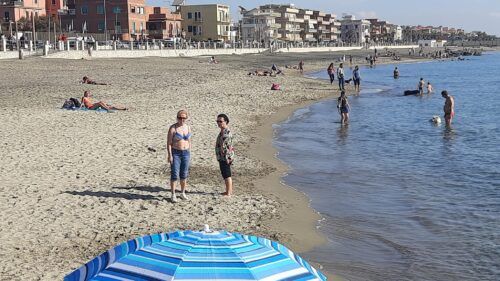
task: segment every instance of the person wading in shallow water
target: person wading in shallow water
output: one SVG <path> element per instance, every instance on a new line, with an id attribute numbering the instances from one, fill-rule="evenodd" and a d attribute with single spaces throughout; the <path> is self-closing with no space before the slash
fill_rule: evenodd
<path id="1" fill-rule="evenodd" d="M 345 94 L 345 91 L 341 91 L 341 94 L 339 98 L 338 97 L 338 102 L 337 107 L 341 116 L 341 124 L 347 124 L 349 119 L 349 116 L 350 106 L 348 102 L 347 98 Z"/>
<path id="2" fill-rule="evenodd" d="M 235 157 L 233 143 L 233 137 L 228 125 L 230 120 L 226 114 L 219 114 L 216 121 L 219 128 L 220 128 L 220 132 L 218 135 L 216 140 L 215 151 L 221 173 L 221 174 L 225 182 L 226 191 L 222 194 L 226 196 L 231 196 L 233 192 L 233 187 L 231 170 L 231 166 L 233 162 Z"/>
<path id="3" fill-rule="evenodd" d="M 454 111 L 454 99 L 445 89 L 441 94 L 444 99 L 445 97 L 445 103 L 443 108 L 444 112 L 444 117 L 446 125 L 446 126 L 450 126 L 452 122 L 452 120 L 455 114 Z"/>

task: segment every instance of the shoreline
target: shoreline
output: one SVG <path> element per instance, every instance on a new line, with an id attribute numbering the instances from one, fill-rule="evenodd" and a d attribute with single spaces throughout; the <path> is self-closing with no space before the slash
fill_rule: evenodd
<path id="1" fill-rule="evenodd" d="M 287 243 L 289 248 L 293 251 L 299 254 L 310 251 L 326 242 L 326 237 L 320 230 L 319 224 L 323 217 L 320 212 L 316 211 L 311 205 L 311 201 L 306 193 L 300 191 L 294 187 L 286 184 L 281 180 L 290 168 L 287 164 L 277 158 L 278 149 L 273 145 L 275 137 L 275 131 L 273 126 L 289 119 L 296 110 L 308 107 L 314 104 L 338 97 L 339 93 L 334 83 L 334 88 L 332 93 L 327 96 L 312 100 L 304 101 L 298 104 L 288 105 L 281 107 L 269 116 L 261 116 L 259 119 L 266 117 L 265 121 L 259 123 L 255 131 L 257 137 L 248 150 L 261 161 L 273 166 L 276 169 L 261 179 L 256 180 L 256 184 L 259 190 L 264 193 L 272 193 L 288 203 L 287 213 L 283 210 L 282 218 L 277 220 L 269 220 L 269 223 L 273 225 L 273 230 L 278 231 L 283 231 L 294 236 L 286 242 L 280 241 L 282 243 Z M 400 61 L 383 61 L 376 64 L 402 64 L 432 62 L 432 59 L 422 58 L 414 58 L 412 59 L 404 59 Z M 303 77 L 313 82 L 328 83 L 326 79 L 313 78 L 310 74 L 323 70 L 322 68 L 315 68 L 303 74 Z M 322 270 L 329 280 L 338 281 L 345 281 L 346 279 L 331 272 Z M 321 263 L 311 262 L 316 268 L 321 270 Z M 360 63 L 359 66 L 370 66 L 366 63 Z M 348 96 L 353 95 L 351 90 Z"/>

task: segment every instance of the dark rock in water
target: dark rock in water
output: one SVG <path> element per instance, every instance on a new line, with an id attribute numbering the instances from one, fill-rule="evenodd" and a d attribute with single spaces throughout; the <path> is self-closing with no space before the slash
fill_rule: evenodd
<path id="1" fill-rule="evenodd" d="M 418 90 L 407 90 L 405 91 L 404 92 L 404 96 L 413 95 L 417 95 L 421 92 Z"/>

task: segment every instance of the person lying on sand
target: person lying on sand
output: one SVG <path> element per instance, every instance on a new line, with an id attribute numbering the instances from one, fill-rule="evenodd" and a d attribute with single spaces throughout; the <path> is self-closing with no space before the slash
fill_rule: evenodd
<path id="1" fill-rule="evenodd" d="M 272 72 L 267 70 L 254 70 L 256 71 L 249 72 L 248 75 L 263 76 L 269 76 L 273 77 L 277 76 Z"/>
<path id="2" fill-rule="evenodd" d="M 209 61 L 210 64 L 218 64 L 218 61 L 214 58 L 216 57 L 212 56 L 211 57 Z"/>
<path id="3" fill-rule="evenodd" d="M 92 80 L 86 76 L 84 76 L 81 82 L 83 84 L 101 85 L 108 85 L 105 83 L 99 83 Z"/>
<path id="4" fill-rule="evenodd" d="M 271 71 L 276 74 L 284 74 L 280 68 L 275 64 L 273 64 L 271 68 Z"/>
<path id="5" fill-rule="evenodd" d="M 107 110 L 107 111 L 112 110 L 126 110 L 128 109 L 124 107 L 114 106 L 107 104 L 101 101 L 94 103 L 93 103 L 92 99 L 92 95 L 89 91 L 85 91 L 81 102 L 84 107 L 91 110 L 96 110 L 100 108 Z"/>

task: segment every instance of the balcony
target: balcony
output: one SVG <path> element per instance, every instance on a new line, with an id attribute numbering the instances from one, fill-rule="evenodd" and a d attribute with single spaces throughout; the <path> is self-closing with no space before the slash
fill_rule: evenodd
<path id="1" fill-rule="evenodd" d="M 0 6 L 14 6 L 18 7 L 23 6 L 23 1 L 2 1 L 4 2 L 0 2 Z"/>

